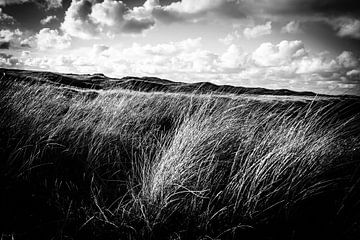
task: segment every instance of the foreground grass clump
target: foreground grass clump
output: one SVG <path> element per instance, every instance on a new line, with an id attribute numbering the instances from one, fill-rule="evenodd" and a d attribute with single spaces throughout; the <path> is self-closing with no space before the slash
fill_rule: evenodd
<path id="1" fill-rule="evenodd" d="M 244 97 L 164 93 L 146 93 L 122 90 L 94 91 L 16 82 L 2 79 L 0 91 L 0 166 L 2 199 L 0 232 L 18 239 L 242 239 L 354 239 L 360 238 L 360 171 L 360 138 L 358 102 L 354 100 L 275 101 L 251 100 Z"/>

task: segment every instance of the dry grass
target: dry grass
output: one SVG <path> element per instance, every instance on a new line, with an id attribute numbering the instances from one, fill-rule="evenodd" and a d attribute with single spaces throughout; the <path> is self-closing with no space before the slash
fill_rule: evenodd
<path id="1" fill-rule="evenodd" d="M 0 230 L 8 234 L 14 234 L 15 239 L 43 238 L 72 239 L 294 239 L 359 237 L 359 168 L 359 113 L 355 111 L 358 102 L 340 101 L 286 102 L 251 100 L 245 98 L 207 95 L 133 92 L 124 90 L 88 91 L 73 90 L 49 85 L 27 84 L 2 80 L 0 103 L 1 157 L 1 189 L 13 203 L 2 203 L 4 214 L 1 221 L 9 221 Z M 35 197 L 34 203 L 21 202 L 18 198 L 28 199 L 29 195 Z M 21 210 L 18 214 L 13 212 L 15 208 Z M 31 204 L 40 205 L 39 210 Z M 5 218 L 14 215 L 11 221 Z"/>

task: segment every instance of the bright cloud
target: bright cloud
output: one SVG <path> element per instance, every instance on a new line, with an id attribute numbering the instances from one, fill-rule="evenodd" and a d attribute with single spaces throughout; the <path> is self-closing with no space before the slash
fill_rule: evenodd
<path id="1" fill-rule="evenodd" d="M 81 0 L 79 1 L 73 1 L 65 14 L 65 19 L 61 26 L 62 30 L 72 36 L 84 39 L 96 38 L 100 35 L 114 36 L 115 34 L 124 33 L 140 33 L 145 30 L 151 28 L 155 23 L 153 19 L 149 18 L 136 18 L 130 14 L 128 12 L 124 3 L 120 1 L 111 0 L 107 0 L 97 3 L 92 3 L 86 0 Z"/>
<path id="2" fill-rule="evenodd" d="M 263 25 L 258 25 L 252 28 L 245 28 L 243 32 L 244 36 L 249 39 L 261 37 L 261 36 L 268 35 L 272 33 L 272 28 L 271 24 L 273 24 L 269 21 Z"/>
<path id="3" fill-rule="evenodd" d="M 62 35 L 57 31 L 59 30 L 52 30 L 48 28 L 45 28 L 40 30 L 38 34 L 36 35 L 37 41 L 37 45 L 40 50 L 54 49 L 58 49 L 60 50 L 68 48 L 71 46 L 71 38 L 69 35 L 65 34 L 66 35 Z"/>
<path id="4" fill-rule="evenodd" d="M 283 41 L 278 44 L 274 45 L 271 43 L 265 43 L 261 44 L 259 48 L 256 49 L 252 55 L 252 59 L 256 65 L 264 67 L 278 66 L 280 65 L 289 64 L 293 61 L 305 56 L 307 53 L 304 47 L 304 44 L 300 41 Z"/>
<path id="5" fill-rule="evenodd" d="M 245 61 L 246 55 L 239 47 L 234 44 L 233 44 L 228 47 L 228 48 L 220 57 L 220 63 L 219 65 L 224 68 L 228 68 L 233 69 L 241 67 L 241 65 L 243 65 Z"/>
<path id="6" fill-rule="evenodd" d="M 262 44 L 252 52 L 246 52 L 236 45 L 232 44 L 222 53 L 218 54 L 205 50 L 200 38 L 162 44 L 153 45 L 147 44 L 143 45 L 137 44 L 127 48 L 115 48 L 100 44 L 93 45 L 91 49 L 85 48 L 74 54 L 57 56 L 53 58 L 26 57 L 26 59 L 19 60 L 22 64 L 41 69 L 48 68 L 58 71 L 75 72 L 103 72 L 111 76 L 136 75 L 155 75 L 169 78 L 175 80 L 184 81 L 183 77 L 189 81 L 201 80 L 201 76 L 206 77 L 206 81 L 217 82 L 219 78 L 229 83 L 236 85 L 246 82 L 253 85 L 266 84 L 274 84 L 280 86 L 290 80 L 301 85 L 302 81 L 313 81 L 314 85 L 318 81 L 328 81 L 329 84 L 334 83 L 341 78 L 353 78 L 358 75 L 359 64 L 345 62 L 353 53 L 343 53 L 334 59 L 324 53 L 318 54 L 309 52 L 301 41 L 283 41 L 277 44 L 266 43 Z"/>

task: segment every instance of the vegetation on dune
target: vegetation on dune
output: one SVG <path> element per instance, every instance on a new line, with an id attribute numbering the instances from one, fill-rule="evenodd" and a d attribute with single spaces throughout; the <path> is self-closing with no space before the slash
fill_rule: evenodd
<path id="1" fill-rule="evenodd" d="M 1 220 L 0 231 L 19 239 L 253 239 L 356 239 L 360 237 L 360 158 L 360 138 L 358 102 L 341 100 L 302 102 L 284 102 L 249 100 L 245 98 L 207 95 L 166 93 L 147 93 L 124 90 L 81 91 L 50 85 L 3 80 L 0 84 L 0 136 Z"/>

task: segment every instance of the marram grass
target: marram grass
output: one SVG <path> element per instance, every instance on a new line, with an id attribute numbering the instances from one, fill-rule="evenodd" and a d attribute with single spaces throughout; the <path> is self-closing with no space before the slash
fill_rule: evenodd
<path id="1" fill-rule="evenodd" d="M 3 202 L 2 233 L 13 233 L 17 239 L 249 239 L 355 239 L 359 236 L 360 158 L 359 114 L 356 110 L 357 102 L 336 100 L 290 101 L 263 101 L 260 96 L 252 100 L 242 97 L 171 93 L 145 93 L 125 90 L 85 91 L 43 84 L 5 83 L 3 79 L 0 98 L 1 160 L 2 190 L 10 202 Z M 24 202 L 30 196 L 35 197 L 34 203 Z M 22 210 L 14 215 L 14 208 Z M 40 205 L 39 210 L 30 204 Z"/>

